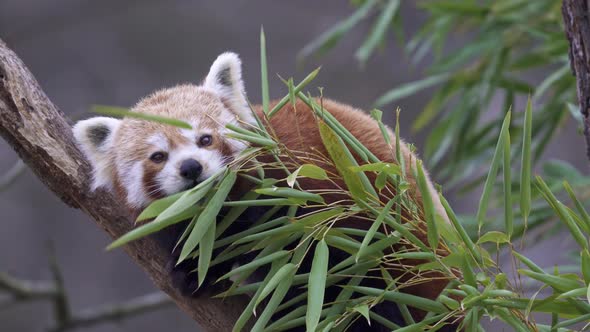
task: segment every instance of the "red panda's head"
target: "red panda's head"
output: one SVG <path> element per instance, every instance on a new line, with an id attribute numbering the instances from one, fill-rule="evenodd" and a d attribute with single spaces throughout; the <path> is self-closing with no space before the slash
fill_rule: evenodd
<path id="1" fill-rule="evenodd" d="M 182 85 L 158 91 L 140 101 L 131 111 L 146 113 L 179 119 L 189 123 L 193 129 L 184 129 L 154 122 L 129 118 L 119 119 L 104 117 L 96 117 L 78 122 L 73 129 L 76 140 L 93 167 L 93 189 L 104 187 L 115 191 L 126 199 L 128 205 L 136 210 L 142 208 L 155 199 L 187 189 L 210 176 L 234 158 L 247 146 L 243 143 L 226 137 L 226 124 L 242 125 L 256 122 L 247 103 L 241 73 L 241 62 L 235 53 L 223 53 L 215 60 L 203 84 L 199 86 L 193 85 Z"/>

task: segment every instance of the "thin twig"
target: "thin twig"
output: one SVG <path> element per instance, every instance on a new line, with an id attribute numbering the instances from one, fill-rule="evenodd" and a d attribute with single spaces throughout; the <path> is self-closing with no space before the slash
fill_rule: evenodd
<path id="1" fill-rule="evenodd" d="M 6 190 L 9 186 L 15 182 L 18 177 L 24 173 L 26 166 L 23 161 L 19 159 L 7 172 L 0 177 L 0 192 Z"/>
<path id="2" fill-rule="evenodd" d="M 49 331 L 62 332 L 68 330 L 96 325 L 128 318 L 174 304 L 174 302 L 164 293 L 158 291 L 125 301 L 126 302 L 112 304 L 86 309 L 72 315 L 69 320 Z"/>

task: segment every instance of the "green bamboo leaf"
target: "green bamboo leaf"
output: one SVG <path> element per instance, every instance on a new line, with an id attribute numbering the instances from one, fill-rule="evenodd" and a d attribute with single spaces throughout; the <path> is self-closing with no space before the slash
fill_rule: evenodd
<path id="1" fill-rule="evenodd" d="M 478 230 L 480 230 L 484 223 L 489 202 L 490 195 L 494 185 L 496 178 L 503 151 L 504 145 L 502 137 L 505 137 L 506 133 L 509 129 L 510 123 L 511 113 L 509 110 L 504 119 L 497 144 L 494 153 L 491 164 L 480 200 L 476 217 L 478 224 Z"/>
<path id="2" fill-rule="evenodd" d="M 291 276 L 296 272 L 297 266 L 291 263 L 288 263 L 280 268 L 270 279 L 265 285 L 262 290 L 255 303 L 256 308 L 264 298 L 270 294 L 279 284 L 282 281 L 289 276 Z"/>
<path id="3" fill-rule="evenodd" d="M 533 271 L 539 273 L 545 273 L 545 271 L 533 262 L 528 258 L 523 255 L 520 254 L 515 251 L 512 251 L 513 255 Z"/>
<path id="4" fill-rule="evenodd" d="M 376 188 L 380 191 L 384 189 L 386 186 L 389 175 L 385 172 L 379 172 L 375 180 L 374 184 Z M 401 189 L 400 191 L 397 195 L 401 194 Z"/>
<path id="5" fill-rule="evenodd" d="M 483 299 L 481 302 L 482 305 L 491 306 L 495 306 L 514 309 L 531 311 L 543 313 L 557 313 L 561 315 L 579 315 L 587 312 L 586 308 L 579 308 L 579 303 L 573 303 L 565 301 L 550 300 L 554 297 L 549 297 L 549 299 L 537 300 L 532 300 L 527 298 L 517 299 Z"/>
<path id="6" fill-rule="evenodd" d="M 534 100 L 538 100 L 542 96 L 543 96 L 546 91 L 559 80 L 566 75 L 571 75 L 570 73 L 571 71 L 569 62 L 567 63 L 547 77 L 538 86 L 533 97 Z"/>
<path id="7" fill-rule="evenodd" d="M 124 117 L 133 118 L 165 124 L 185 129 L 192 129 L 192 126 L 186 122 L 176 119 L 160 116 L 144 113 L 132 112 L 125 108 L 111 106 L 99 105 L 93 105 L 91 109 L 92 112 L 117 117 Z"/>
<path id="8" fill-rule="evenodd" d="M 387 127 L 383 124 L 382 119 L 382 113 L 381 111 L 377 109 L 373 109 L 370 113 L 373 118 L 378 124 L 383 137 L 388 145 L 391 144 L 391 139 L 390 132 Z"/>
<path id="9" fill-rule="evenodd" d="M 171 203 L 167 208 L 158 215 L 156 219 L 133 230 L 127 233 L 109 245 L 106 250 L 113 249 L 158 231 L 169 226 L 193 217 L 199 212 L 200 207 L 194 205 L 201 200 L 209 191 L 218 177 L 225 172 L 225 167 L 194 188 L 183 192 L 173 203 L 171 200 L 160 201 L 158 204 L 160 208 Z M 144 215 L 149 216 L 155 209 Z"/>
<path id="10" fill-rule="evenodd" d="M 480 253 L 462 225 L 458 220 L 454 212 L 450 206 L 448 202 L 440 192 L 439 194 L 439 198 L 453 226 L 458 233 L 462 241 L 465 245 L 467 249 L 472 256 L 477 262 L 481 262 L 482 258 Z"/>
<path id="11" fill-rule="evenodd" d="M 229 133 L 225 135 L 225 136 L 229 138 L 232 138 L 248 142 L 264 147 L 274 147 L 278 144 L 275 141 L 271 139 L 258 136 L 239 134 L 241 133 Z"/>
<path id="12" fill-rule="evenodd" d="M 238 206 L 244 206 L 248 207 L 257 206 L 289 206 L 303 204 L 305 203 L 305 201 L 286 198 L 275 198 L 273 199 L 261 199 L 238 201 L 228 201 L 223 203 L 224 206 L 229 206 L 233 207 Z"/>
<path id="13" fill-rule="evenodd" d="M 303 164 L 296 170 L 290 174 L 287 178 L 287 184 L 292 188 L 294 184 L 298 177 L 305 177 L 318 180 L 327 180 L 328 176 L 325 170 L 315 165 L 311 164 Z"/>
<path id="14" fill-rule="evenodd" d="M 509 239 L 511 238 L 513 233 L 513 223 L 512 200 L 512 193 L 511 160 L 510 135 L 509 130 L 506 130 L 502 139 L 504 143 L 503 152 L 503 183 L 504 205 L 505 229 Z"/>
<path id="15" fill-rule="evenodd" d="M 122 246 L 130 242 L 154 233 L 174 224 L 187 220 L 194 216 L 201 208 L 197 206 L 193 206 L 182 213 L 166 218 L 161 219 L 157 221 L 155 220 L 142 225 L 130 231 L 111 243 L 105 250 L 111 250 Z"/>
<path id="16" fill-rule="evenodd" d="M 251 331 L 254 332 L 261 332 L 265 327 L 280 304 L 291 287 L 293 279 L 293 273 L 282 280 L 276 288 L 271 298 L 260 316 L 253 327 Z"/>
<path id="17" fill-rule="evenodd" d="M 264 113 L 267 114 L 269 113 L 269 91 L 268 76 L 267 65 L 266 44 L 266 40 L 263 27 L 261 27 L 260 34 L 260 52 L 261 74 L 262 98 L 262 104 Z"/>
<path id="18" fill-rule="evenodd" d="M 358 173 L 352 171 L 350 168 L 358 165 L 348 150 L 341 138 L 337 136 L 335 132 L 322 121 L 318 121 L 319 128 L 322 141 L 335 165 L 340 175 L 342 176 L 347 187 L 351 191 L 351 196 L 357 200 L 366 200 L 368 191 L 366 191 Z"/>
<path id="19" fill-rule="evenodd" d="M 477 242 L 477 244 L 483 244 L 481 243 L 491 242 L 495 243 L 499 245 L 501 243 L 510 243 L 510 239 L 508 235 L 502 232 L 496 231 L 490 231 L 481 236 Z"/>
<path id="20" fill-rule="evenodd" d="M 402 85 L 387 92 L 378 98 L 375 102 L 375 107 L 381 107 L 398 100 L 403 98 L 414 94 L 419 91 L 444 82 L 450 78 L 449 74 L 441 74 L 439 75 L 431 76 L 427 78 L 417 81 L 405 84 Z"/>
<path id="21" fill-rule="evenodd" d="M 582 297 L 587 295 L 587 287 L 585 286 L 583 287 L 574 289 L 570 291 L 565 292 L 557 296 L 556 299 L 564 299 Z"/>
<path id="22" fill-rule="evenodd" d="M 514 328 L 514 331 L 521 332 L 530 332 L 530 331 L 523 322 L 522 322 L 512 314 L 511 315 L 510 311 L 505 308 L 495 308 L 494 313 L 502 320 Z"/>
<path id="23" fill-rule="evenodd" d="M 215 223 L 212 223 L 210 227 L 206 231 L 201 241 L 199 246 L 198 269 L 197 271 L 198 275 L 198 286 L 200 287 L 203 283 L 207 274 L 211 260 L 216 230 Z"/>
<path id="24" fill-rule="evenodd" d="M 369 312 L 369 308 L 367 304 L 361 304 L 354 307 L 353 306 L 353 311 L 355 311 L 359 313 L 366 318 L 368 325 L 371 326 L 371 322 Z"/>
<path id="25" fill-rule="evenodd" d="M 424 208 L 424 215 L 426 220 L 427 230 L 427 236 L 430 247 L 434 250 L 438 249 L 439 239 L 439 234 L 436 222 L 435 221 L 435 214 L 434 205 L 430 191 L 428 187 L 428 182 L 424 173 L 421 160 L 417 160 L 416 165 L 417 175 L 416 180 L 417 180 L 422 199 L 422 203 Z"/>
<path id="26" fill-rule="evenodd" d="M 583 277 L 585 282 L 590 285 L 590 254 L 588 250 L 585 250 L 581 251 L 581 268 Z"/>
<path id="27" fill-rule="evenodd" d="M 399 8 L 400 0 L 389 0 L 384 9 L 382 10 L 380 15 L 368 37 L 355 54 L 355 56 L 361 64 L 365 64 L 366 62 L 380 42 L 384 39 L 387 29 L 390 25 Z"/>
<path id="28" fill-rule="evenodd" d="M 303 191 L 290 188 L 280 187 L 273 187 L 271 188 L 266 188 L 256 189 L 255 192 L 262 195 L 275 196 L 295 199 L 296 200 L 310 201 L 318 203 L 324 203 L 324 199 L 318 194 Z"/>
<path id="29" fill-rule="evenodd" d="M 218 214 L 222 207 L 225 200 L 237 178 L 236 172 L 228 172 L 221 182 L 217 190 L 204 208 L 196 222 L 194 227 L 184 244 L 178 261 L 181 262 L 188 257 L 191 252 L 196 248 L 204 235 L 215 221 Z"/>
<path id="30" fill-rule="evenodd" d="M 411 306 L 417 309 L 435 313 L 444 313 L 448 311 L 444 305 L 438 302 L 418 296 L 399 292 L 400 291 L 385 291 L 381 289 L 361 286 L 354 286 L 350 288 L 362 294 L 379 297 L 382 296 L 385 300 L 397 303 Z"/>
<path id="31" fill-rule="evenodd" d="M 424 8 L 433 11 L 455 15 L 480 16 L 485 16 L 489 12 L 490 8 L 486 5 L 482 5 L 474 2 L 468 1 L 467 2 L 447 0 L 448 1 L 442 1 L 438 0 L 440 1 L 428 2 L 421 4 Z"/>
<path id="32" fill-rule="evenodd" d="M 319 321 L 322 309 L 327 275 L 329 254 L 329 250 L 325 240 L 321 240 L 317 244 L 314 255 L 308 283 L 309 287 L 308 294 L 306 321 L 306 325 L 307 331 L 315 331 Z"/>
<path id="33" fill-rule="evenodd" d="M 182 213 L 201 201 L 210 191 L 218 177 L 225 173 L 226 168 L 222 169 L 192 189 L 187 191 L 165 210 L 161 213 L 158 216 L 154 221 L 158 222 L 161 220 L 167 219 Z"/>
<path id="34" fill-rule="evenodd" d="M 169 207 L 183 195 L 186 192 L 184 191 L 178 193 L 156 200 L 151 203 L 148 207 L 143 210 L 137 218 L 136 221 L 142 221 L 154 218 L 156 217 Z"/>
<path id="35" fill-rule="evenodd" d="M 580 284 L 576 281 L 571 279 L 560 276 L 556 276 L 544 273 L 533 272 L 529 270 L 519 269 L 518 272 L 531 278 L 539 281 L 550 286 L 560 292 L 567 292 L 579 288 Z"/>
<path id="36" fill-rule="evenodd" d="M 351 29 L 368 16 L 372 9 L 377 4 L 377 0 L 368 0 L 348 18 L 336 24 L 330 29 L 321 34 L 321 35 L 306 45 L 299 53 L 297 57 L 301 59 L 308 57 L 313 54 L 321 55 L 336 45 L 341 38 Z"/>
<path id="37" fill-rule="evenodd" d="M 582 204 L 578 199 L 573 191 L 572 186 L 571 188 L 570 184 L 566 181 L 563 182 L 564 187 L 571 199 L 574 203 L 578 212 L 582 218 L 581 219 L 582 222 L 578 223 L 581 228 L 583 228 L 586 233 L 590 233 L 590 217 Z"/>
<path id="38" fill-rule="evenodd" d="M 585 236 L 571 216 L 568 212 L 567 208 L 560 202 L 559 202 L 545 182 L 543 181 L 541 177 L 537 176 L 536 181 L 537 187 L 547 202 L 549 203 L 556 213 L 565 224 L 574 238 L 581 248 L 585 249 L 589 249 L 588 241 Z"/>
<path id="39" fill-rule="evenodd" d="M 562 330 L 560 329 L 579 323 L 583 323 L 581 322 L 587 323 L 590 319 L 590 313 L 589 313 L 570 319 L 562 321 L 554 326 L 555 329 L 561 332 Z M 573 331 L 569 329 L 565 331 Z M 590 294 L 589 297 L 590 299 Z"/>
<path id="40" fill-rule="evenodd" d="M 376 163 L 362 164 L 364 165 L 350 167 L 351 170 L 357 172 L 364 172 L 368 171 L 379 172 L 384 172 L 388 175 L 401 175 L 401 169 L 399 165 L 392 163 L 380 162 Z"/>
<path id="41" fill-rule="evenodd" d="M 574 166 L 569 163 L 565 161 L 559 160 L 550 160 L 544 163 L 543 168 L 544 175 L 547 177 L 561 180 L 565 180 L 571 183 L 578 184 L 583 184 L 585 179 L 585 178 Z"/>
<path id="42" fill-rule="evenodd" d="M 466 284 L 475 288 L 477 287 L 477 281 L 474 271 L 473 273 L 473 268 L 471 265 L 469 257 L 467 255 L 463 255 L 462 263 L 461 265 L 465 284 Z"/>
<path id="43" fill-rule="evenodd" d="M 288 86 L 288 92 L 289 100 L 292 106 L 295 107 L 297 101 L 296 96 L 295 88 L 293 78 L 289 78 L 287 82 Z"/>
<path id="44" fill-rule="evenodd" d="M 530 211 L 531 197 L 531 187 L 530 183 L 531 175 L 531 148 L 532 126 L 532 102 L 530 96 L 529 97 L 526 109 L 523 130 L 523 146 L 521 164 L 520 187 L 520 205 L 521 215 L 523 216 L 525 227 L 527 222 Z"/>
<path id="45" fill-rule="evenodd" d="M 273 253 L 252 261 L 252 262 L 240 266 L 232 270 L 218 279 L 221 280 L 226 279 L 232 276 L 237 275 L 244 272 L 250 271 L 261 266 L 268 264 L 272 262 L 281 258 L 289 256 L 290 252 L 286 250 L 280 250 Z"/>
<path id="46" fill-rule="evenodd" d="M 301 92 L 304 87 L 312 81 L 316 77 L 319 72 L 321 68 L 319 67 L 313 71 L 301 82 L 294 88 L 292 92 L 296 96 Z M 267 117 L 271 118 L 287 104 L 291 99 L 290 94 L 281 99 L 273 108 L 269 113 Z M 291 89 L 289 92 L 291 93 Z"/>
<path id="47" fill-rule="evenodd" d="M 389 214 L 393 205 L 397 200 L 392 198 L 385 206 L 381 211 L 379 215 L 375 220 L 367 232 L 356 255 L 356 263 L 358 263 L 359 259 L 365 256 L 366 252 L 366 249 L 371 242 L 376 233 L 383 222 L 385 218 L 386 214 Z"/>

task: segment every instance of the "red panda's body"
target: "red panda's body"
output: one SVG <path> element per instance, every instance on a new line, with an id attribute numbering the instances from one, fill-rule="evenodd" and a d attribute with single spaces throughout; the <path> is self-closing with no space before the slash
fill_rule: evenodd
<path id="1" fill-rule="evenodd" d="M 180 129 L 161 124 L 131 119 L 95 118 L 79 122 L 74 128 L 75 135 L 82 149 L 93 165 L 94 187 L 108 187 L 123 199 L 133 212 L 138 212 L 154 200 L 192 187 L 238 156 L 247 147 L 245 143 L 227 137 L 226 124 L 249 126 L 256 123 L 245 99 L 239 59 L 233 54 L 225 53 L 216 60 L 203 86 L 185 85 L 159 91 L 145 98 L 134 107 L 133 111 L 178 118 L 192 124 L 193 130 Z M 307 105 L 300 101 L 295 105 L 287 104 L 267 122 L 263 121 L 271 133 L 292 153 L 284 160 L 293 164 L 313 163 L 323 168 L 330 174 L 338 174 L 333 165 L 322 160 L 328 153 L 319 133 L 317 118 Z M 327 99 L 316 100 L 381 161 L 395 163 L 395 136 L 388 130 L 392 144 L 386 142 L 377 122 L 361 111 Z M 334 192 L 322 196 L 329 203 L 346 199 L 346 195 L 337 193 L 338 189 L 346 188 L 344 181 L 335 176 L 334 181 L 324 181 L 301 178 L 298 184 L 305 190 L 330 190 Z M 414 177 L 416 158 L 404 143 L 399 142 L 405 163 L 409 186 L 408 195 L 421 205 L 422 199 Z M 446 285 L 448 279 L 434 280 L 403 289 L 415 295 L 435 299 Z M 371 224 L 366 218 L 349 217 L 338 221 L 338 226 L 362 229 L 368 229 Z M 404 324 L 396 305 L 384 302 L 377 308 L 381 315 Z M 447 218 L 434 189 L 429 181 L 429 190 L 437 212 L 443 219 Z M 238 197 L 250 188 L 248 184 L 239 181 L 234 187 L 231 197 Z M 285 179 L 284 170 L 266 170 L 266 177 Z M 257 214 L 243 213 L 241 226 L 255 222 Z M 358 319 L 350 331 L 367 331 L 366 321 Z M 331 249 L 330 255 L 332 265 L 345 258 L 342 253 Z M 330 287 L 327 291 L 326 299 L 334 299 L 338 287 Z M 426 243 L 426 233 L 419 227 L 415 234 Z M 413 272 L 405 270 L 402 280 L 411 278 Z M 388 330 L 374 324 L 370 331 Z M 255 112 L 264 119 L 260 106 L 255 106 Z M 402 271 L 390 270 L 394 277 L 400 276 Z M 310 268 L 308 264 L 299 269 L 303 274 Z M 262 161 L 272 161 L 271 157 L 261 156 Z M 412 311 L 420 319 L 424 313 Z M 383 194 L 382 201 L 393 198 Z M 240 231 L 232 228 L 226 232 L 233 233 Z M 408 266 L 419 262 L 405 261 Z M 233 264 L 224 264 L 224 269 Z"/>

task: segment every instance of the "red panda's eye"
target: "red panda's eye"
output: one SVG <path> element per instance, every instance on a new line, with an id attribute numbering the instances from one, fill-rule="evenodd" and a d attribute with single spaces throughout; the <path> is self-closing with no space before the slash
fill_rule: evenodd
<path id="1" fill-rule="evenodd" d="M 199 138 L 198 146 L 209 146 L 212 142 L 212 136 L 210 135 L 204 135 Z"/>
<path id="2" fill-rule="evenodd" d="M 150 156 L 150 160 L 155 163 L 159 163 L 164 162 L 167 158 L 167 154 L 164 152 L 159 151 L 154 153 Z"/>

